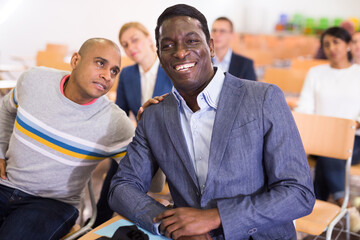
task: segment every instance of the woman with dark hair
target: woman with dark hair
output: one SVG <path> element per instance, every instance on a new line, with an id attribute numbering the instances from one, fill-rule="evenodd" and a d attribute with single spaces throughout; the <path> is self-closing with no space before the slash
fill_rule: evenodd
<path id="1" fill-rule="evenodd" d="M 302 90 L 296 111 L 305 113 L 322 115 L 356 120 L 357 126 L 357 130 L 360 126 L 360 66 L 351 62 L 351 54 L 350 49 L 351 35 L 345 29 L 338 27 L 333 27 L 326 30 L 321 37 L 321 46 L 330 63 L 311 68 L 308 73 Z M 314 190 L 317 198 L 326 201 L 331 193 L 333 199 L 340 205 L 343 203 L 344 198 L 345 166 L 345 162 L 338 159 L 332 159 L 321 157 L 317 157 L 315 172 Z M 356 208 L 350 208 L 351 230 L 357 233 L 360 229 L 360 216 Z M 358 130 L 355 139 L 352 162 L 354 164 L 360 162 L 360 131 Z"/>

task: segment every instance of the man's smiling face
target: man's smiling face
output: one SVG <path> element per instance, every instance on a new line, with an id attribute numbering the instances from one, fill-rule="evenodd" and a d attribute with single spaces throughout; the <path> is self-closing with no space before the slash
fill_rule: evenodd
<path id="1" fill-rule="evenodd" d="M 214 75 L 214 72 L 211 59 L 214 55 L 213 41 L 210 39 L 209 44 L 198 20 L 187 16 L 175 16 L 164 21 L 159 30 L 159 45 L 158 54 L 162 66 L 172 81 L 176 89 L 180 92 L 195 92 L 200 89 L 205 87 Z"/>

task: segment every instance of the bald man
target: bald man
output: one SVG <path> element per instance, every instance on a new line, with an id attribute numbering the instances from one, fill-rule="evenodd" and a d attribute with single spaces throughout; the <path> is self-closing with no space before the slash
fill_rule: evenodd
<path id="1" fill-rule="evenodd" d="M 111 88 L 120 70 L 120 51 L 117 45 L 110 40 L 99 38 L 94 38 L 86 41 L 80 48 L 79 52 L 73 54 L 71 61 L 72 73 L 42 67 L 30 69 L 21 75 L 15 88 L 3 98 L 0 107 L 0 239 L 59 239 L 69 232 L 78 217 L 77 207 L 80 201 L 81 194 L 93 171 L 99 162 L 109 157 L 119 161 L 121 156 L 122 148 L 130 142 L 134 133 L 133 125 L 124 112 L 104 96 Z"/>

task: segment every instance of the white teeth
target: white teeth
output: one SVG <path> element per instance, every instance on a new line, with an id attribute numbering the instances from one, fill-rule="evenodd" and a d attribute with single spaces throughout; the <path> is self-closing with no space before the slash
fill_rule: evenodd
<path id="1" fill-rule="evenodd" d="M 187 63 L 189 64 L 178 65 L 175 67 L 177 71 L 184 71 L 195 66 L 195 63 Z"/>
<path id="2" fill-rule="evenodd" d="M 96 83 L 96 85 L 103 89 L 105 89 L 105 87 L 101 84 L 100 83 Z"/>

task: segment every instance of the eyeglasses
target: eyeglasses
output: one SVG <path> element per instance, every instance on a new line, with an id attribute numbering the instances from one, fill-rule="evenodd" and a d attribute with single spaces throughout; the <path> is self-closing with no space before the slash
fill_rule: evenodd
<path id="1" fill-rule="evenodd" d="M 223 34 L 230 33 L 232 32 L 224 29 L 212 29 L 211 31 L 213 34 L 218 33 Z"/>

